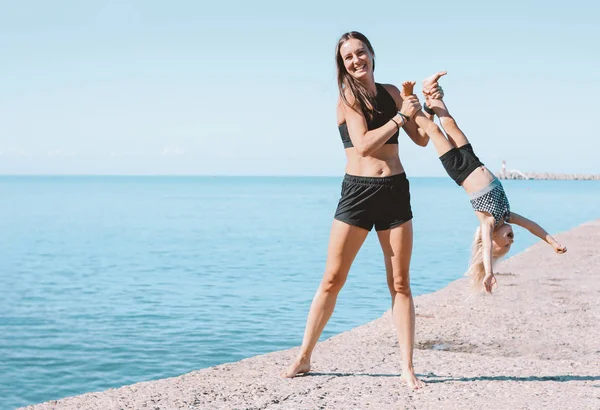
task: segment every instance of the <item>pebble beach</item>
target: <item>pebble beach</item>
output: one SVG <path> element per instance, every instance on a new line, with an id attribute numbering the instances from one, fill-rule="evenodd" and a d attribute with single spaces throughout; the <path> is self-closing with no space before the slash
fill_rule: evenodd
<path id="1" fill-rule="evenodd" d="M 554 236 L 569 249 L 565 255 L 556 255 L 547 244 L 541 242 L 506 260 L 497 267 L 499 287 L 492 295 L 470 297 L 467 279 L 459 279 L 440 291 L 415 297 L 417 317 L 416 333 L 415 370 L 427 384 L 422 390 L 410 390 L 401 382 L 399 350 L 389 311 L 379 319 L 319 343 L 314 353 L 312 373 L 292 379 L 281 379 L 278 374 L 293 358 L 298 348 L 275 352 L 193 372 L 177 377 L 141 383 L 24 407 L 28 410 L 113 409 L 376 409 L 599 409 L 600 402 L 600 219 Z"/>

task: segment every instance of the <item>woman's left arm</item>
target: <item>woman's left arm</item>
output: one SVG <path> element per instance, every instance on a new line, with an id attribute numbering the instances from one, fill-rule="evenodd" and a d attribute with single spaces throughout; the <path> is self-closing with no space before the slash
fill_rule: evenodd
<path id="1" fill-rule="evenodd" d="M 566 252 L 567 248 L 559 243 L 544 229 L 540 225 L 533 221 L 518 214 L 511 212 L 509 222 L 520 226 L 526 229 L 534 235 L 538 237 L 546 242 L 552 246 L 557 253 L 562 254 Z"/>
<path id="2" fill-rule="evenodd" d="M 428 145 L 430 138 L 426 132 L 423 129 L 419 128 L 413 118 L 412 118 L 402 127 L 414 143 L 422 147 L 424 147 Z"/>
<path id="3" fill-rule="evenodd" d="M 426 132 L 417 126 L 417 124 L 412 117 L 402 128 L 415 144 L 424 147 L 428 145 L 430 139 Z M 384 84 L 385 89 L 388 91 L 393 98 L 396 104 L 396 108 L 399 110 L 402 105 L 403 100 L 400 93 L 399 89 L 395 86 L 390 84 Z"/>

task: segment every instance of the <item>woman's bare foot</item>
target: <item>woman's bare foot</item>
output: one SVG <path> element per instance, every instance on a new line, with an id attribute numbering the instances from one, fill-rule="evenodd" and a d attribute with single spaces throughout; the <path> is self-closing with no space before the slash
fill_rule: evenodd
<path id="1" fill-rule="evenodd" d="M 310 362 L 310 358 L 298 357 L 294 361 L 289 367 L 280 373 L 280 376 L 284 378 L 292 378 L 300 374 L 308 373 L 311 369 Z"/>
<path id="2" fill-rule="evenodd" d="M 416 83 L 415 81 L 406 81 L 402 83 L 401 96 L 404 98 L 413 94 L 414 94 L 414 87 Z"/>
<path id="3" fill-rule="evenodd" d="M 437 85 L 439 78 L 440 78 L 448 73 L 445 71 L 439 71 L 431 76 L 424 79 L 422 83 L 422 90 L 424 94 L 429 95 Z"/>
<path id="4" fill-rule="evenodd" d="M 403 370 L 401 377 L 401 378 L 408 386 L 409 387 L 416 390 L 424 387 L 425 383 L 418 379 L 414 373 L 414 370 Z"/>

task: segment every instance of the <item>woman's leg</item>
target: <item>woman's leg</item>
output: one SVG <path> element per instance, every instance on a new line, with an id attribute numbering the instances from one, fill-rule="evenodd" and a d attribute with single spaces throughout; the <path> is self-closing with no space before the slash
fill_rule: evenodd
<path id="1" fill-rule="evenodd" d="M 355 257 L 367 236 L 368 231 L 334 219 L 331 231 L 326 266 L 322 281 L 313 299 L 308 317 L 303 340 L 299 354 L 291 365 L 281 373 L 281 376 L 290 378 L 302 373 L 307 373 L 310 369 L 310 361 L 313 350 L 326 324 L 332 315 L 338 295 L 345 282 L 352 263 Z"/>
<path id="2" fill-rule="evenodd" d="M 383 251 L 387 275 L 387 280 L 392 299 L 392 314 L 399 342 L 402 364 L 402 377 L 410 387 L 417 389 L 423 387 L 424 383 L 415 376 L 413 365 L 413 358 L 415 327 L 415 312 L 413 299 L 410 287 L 409 272 L 413 241 L 413 231 L 412 220 L 388 230 L 378 232 L 378 237 Z"/>
<path id="3" fill-rule="evenodd" d="M 450 114 L 447 107 L 442 99 L 427 98 L 425 103 L 433 110 L 440 120 L 440 124 L 446 133 L 451 143 L 457 148 L 468 144 L 469 142 L 465 135 L 457 125 L 456 121 Z M 422 88 L 424 90 L 430 90 L 446 72 L 439 72 L 425 79 Z"/>

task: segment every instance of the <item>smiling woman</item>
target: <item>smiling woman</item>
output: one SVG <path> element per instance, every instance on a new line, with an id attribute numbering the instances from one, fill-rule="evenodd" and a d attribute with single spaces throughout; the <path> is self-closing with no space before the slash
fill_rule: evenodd
<path id="1" fill-rule="evenodd" d="M 383 253 L 388 285 L 392 301 L 392 311 L 401 350 L 402 364 L 402 378 L 411 388 L 420 388 L 424 384 L 416 378 L 412 362 L 415 327 L 415 312 L 409 280 L 409 271 L 413 240 L 412 215 L 408 180 L 398 154 L 398 139 L 401 128 L 418 146 L 427 146 L 429 136 L 418 128 L 412 117 L 421 107 L 417 97 L 411 93 L 401 95 L 399 89 L 393 85 L 376 83 L 374 79 L 375 53 L 370 41 L 360 32 L 348 32 L 339 39 L 335 53 L 338 77 L 339 96 L 337 115 L 339 130 L 347 157 L 346 174 L 342 184 L 341 195 L 331 230 L 327 259 L 323 279 L 314 297 L 308 317 L 303 342 L 298 356 L 290 366 L 282 372 L 283 378 L 309 372 L 312 352 L 327 322 L 332 315 L 339 292 L 344 284 L 353 261 L 371 229 L 375 227 Z"/>

